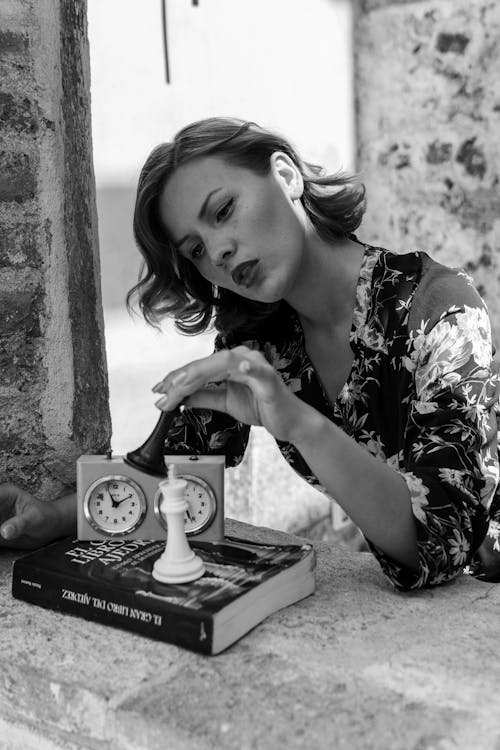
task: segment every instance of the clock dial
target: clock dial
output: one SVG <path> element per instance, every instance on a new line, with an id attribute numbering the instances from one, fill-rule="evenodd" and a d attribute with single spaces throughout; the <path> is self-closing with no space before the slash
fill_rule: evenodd
<path id="1" fill-rule="evenodd" d="M 84 513 L 89 523 L 97 530 L 109 535 L 115 536 L 128 534 L 139 526 L 143 519 L 146 512 L 146 499 L 144 493 L 139 485 L 129 478 L 124 476 L 111 475 L 100 478 L 89 486 L 84 499 Z"/>
<path id="2" fill-rule="evenodd" d="M 216 512 L 217 505 L 215 494 L 209 484 L 198 476 L 182 474 L 176 478 L 185 480 L 187 484 L 185 495 L 188 507 L 184 515 L 184 526 L 187 535 L 194 535 L 204 530 L 211 522 Z M 167 522 L 160 510 L 162 495 L 159 489 L 154 498 L 154 511 L 158 520 L 164 528 L 167 528 Z"/>

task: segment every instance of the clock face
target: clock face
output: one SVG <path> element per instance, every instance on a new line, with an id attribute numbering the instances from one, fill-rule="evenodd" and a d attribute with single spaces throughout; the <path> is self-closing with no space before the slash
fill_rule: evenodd
<path id="1" fill-rule="evenodd" d="M 146 513 L 146 499 L 144 493 L 138 484 L 126 476 L 110 475 L 98 479 L 89 486 L 84 499 L 84 514 L 92 527 L 103 533 L 114 536 L 124 535 L 129 533 L 140 525 Z"/>
<path id="2" fill-rule="evenodd" d="M 184 515 L 184 526 L 187 535 L 194 535 L 204 530 L 211 522 L 216 512 L 217 504 L 215 493 L 208 483 L 199 477 L 193 475 L 181 474 L 176 478 L 185 480 L 187 483 L 187 487 L 185 491 L 185 499 L 188 503 L 188 507 Z M 168 528 L 164 514 L 160 510 L 160 506 L 162 498 L 162 494 L 159 489 L 154 498 L 154 511 L 158 520 L 164 528 Z"/>

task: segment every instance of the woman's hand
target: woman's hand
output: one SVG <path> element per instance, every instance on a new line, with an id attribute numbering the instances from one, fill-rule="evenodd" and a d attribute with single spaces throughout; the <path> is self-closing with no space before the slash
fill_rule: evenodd
<path id="1" fill-rule="evenodd" d="M 277 439 L 292 442 L 304 409 L 309 408 L 285 384 L 280 376 L 259 351 L 242 346 L 229 350 L 223 350 L 193 362 L 178 370 L 171 372 L 153 388 L 153 392 L 165 394 L 155 403 L 159 409 L 171 411 L 181 403 L 191 407 L 208 408 L 227 413 L 237 420 L 246 424 L 263 426 Z"/>
<path id="2" fill-rule="evenodd" d="M 74 501 L 74 496 L 67 496 L 55 501 L 39 501 L 27 492 L 12 484 L 0 484 L 0 547 L 6 547 L 18 549 L 34 549 L 50 542 L 73 531 L 76 517 L 76 505 Z"/>

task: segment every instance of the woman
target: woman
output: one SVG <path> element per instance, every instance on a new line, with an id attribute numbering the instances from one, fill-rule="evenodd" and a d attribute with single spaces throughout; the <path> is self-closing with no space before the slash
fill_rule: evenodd
<path id="1" fill-rule="evenodd" d="M 253 124 L 216 117 L 186 126 L 171 143 L 159 146 L 148 159 L 140 176 L 134 222 L 136 240 L 145 260 L 145 275 L 132 292 L 150 323 L 171 314 L 181 331 L 195 333 L 206 330 L 213 318 L 218 332 L 214 354 L 170 373 L 154 387 L 160 410 L 187 406 L 170 431 L 165 450 L 225 454 L 229 467 L 242 458 L 250 425 L 263 425 L 276 439 L 286 461 L 307 480 L 337 500 L 364 535 L 383 570 L 397 588 L 409 589 L 438 584 L 456 577 L 464 568 L 481 573 L 481 547 L 490 523 L 491 544 L 498 545 L 499 516 L 497 435 L 498 377 L 493 371 L 490 329 L 486 308 L 465 273 L 439 266 L 424 253 L 397 254 L 359 242 L 355 235 L 364 211 L 364 189 L 350 177 L 324 175 L 319 168 L 303 162 L 286 140 Z M 65 509 L 75 504 L 68 499 L 59 501 Z"/>

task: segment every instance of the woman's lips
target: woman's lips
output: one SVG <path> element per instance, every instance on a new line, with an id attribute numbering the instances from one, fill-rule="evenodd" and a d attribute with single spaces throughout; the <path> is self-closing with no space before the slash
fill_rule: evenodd
<path id="1" fill-rule="evenodd" d="M 241 263 L 233 269 L 231 276 L 234 283 L 240 286 L 247 288 L 253 283 L 256 273 L 256 268 L 259 262 L 258 260 L 253 260 Z"/>

